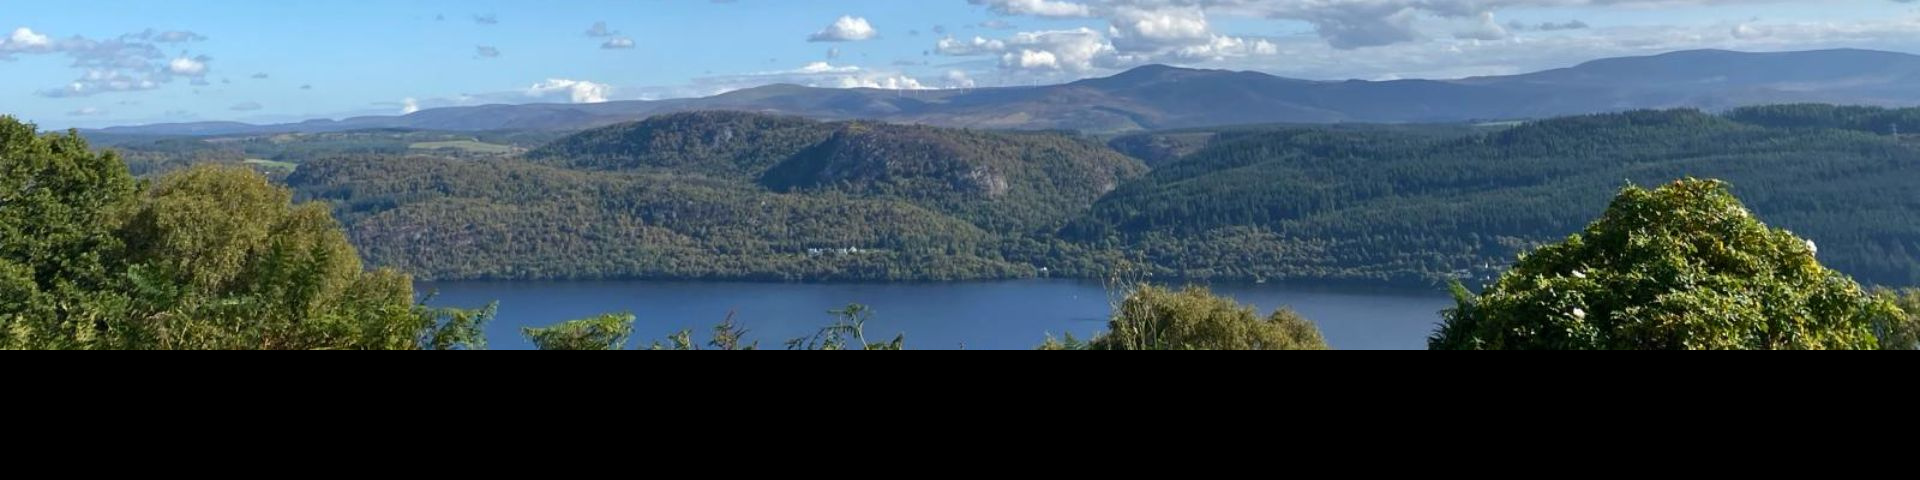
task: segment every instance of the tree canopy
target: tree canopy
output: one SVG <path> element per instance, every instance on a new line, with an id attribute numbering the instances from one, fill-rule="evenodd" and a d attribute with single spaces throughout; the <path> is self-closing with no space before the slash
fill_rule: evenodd
<path id="1" fill-rule="evenodd" d="M 1329 350 L 1317 326 L 1291 310 L 1281 309 L 1262 319 L 1253 308 L 1213 294 L 1204 288 L 1192 287 L 1177 291 L 1155 286 L 1138 286 L 1118 304 L 1106 332 L 1090 341 L 1082 342 L 1069 336 L 1063 341 L 1049 340 L 1042 350 Z"/>
<path id="2" fill-rule="evenodd" d="M 1903 314 L 1889 302 L 1867 293 L 1849 277 L 1820 265 L 1818 244 L 1759 222 L 1719 181 L 1689 179 L 1657 189 L 1627 188 L 1595 223 L 1562 243 L 1535 250 L 1481 295 L 1458 291 L 1459 305 L 1446 314 L 1445 323 L 1430 341 L 1433 349 L 1667 350 L 1672 349 L 1875 349 L 1881 345 L 1878 325 Z"/>
<path id="3" fill-rule="evenodd" d="M 522 333 L 540 350 L 547 351 L 616 351 L 626 349 L 633 332 L 634 316 L 629 314 L 610 314 L 588 319 L 577 320 L 546 328 L 525 328 Z"/>
<path id="4" fill-rule="evenodd" d="M 1876 285 L 1920 285 L 1920 135 L 1915 110 L 1783 105 L 1717 115 L 1692 110 L 1638 111 L 1497 125 L 1268 125 L 1153 133 L 1113 140 L 1110 144 L 1151 160 L 1152 170 L 1085 136 L 1048 132 L 999 132 L 853 122 L 824 122 L 742 113 L 681 113 L 574 134 L 520 156 L 417 155 L 351 148 L 366 135 L 296 135 L 280 147 L 338 154 L 256 157 L 301 160 L 287 180 L 301 198 L 327 202 L 368 261 L 431 279 L 639 279 L 789 281 L 943 281 L 1043 277 L 1100 278 L 1109 256 L 1127 256 L 1151 269 L 1154 277 L 1207 281 L 1320 281 L 1430 287 L 1458 277 L 1487 282 L 1506 269 L 1517 254 L 1563 238 L 1596 217 L 1624 180 L 1652 186 L 1691 176 L 1729 180 L 1760 219 L 1821 240 L 1824 264 Z M 251 139 L 213 142 L 215 149 L 260 142 Z M 1892 124 L 1913 123 L 1904 137 L 1890 136 Z"/>
<path id="5" fill-rule="evenodd" d="M 95 153 L 76 134 L 40 136 L 32 125 L 0 117 L 0 295 L 0 349 L 466 349 L 483 347 L 479 329 L 491 312 L 432 310 L 416 306 L 411 278 L 395 270 L 367 270 L 324 205 L 292 205 L 292 193 L 244 167 L 203 165 L 170 173 L 144 186 L 137 184 L 114 153 Z"/>

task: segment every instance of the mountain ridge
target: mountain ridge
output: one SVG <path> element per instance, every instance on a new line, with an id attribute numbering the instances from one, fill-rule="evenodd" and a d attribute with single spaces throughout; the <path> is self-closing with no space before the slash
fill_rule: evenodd
<path id="1" fill-rule="evenodd" d="M 1751 105 L 1810 102 L 1883 106 L 1920 106 L 1920 56 L 1875 50 L 1837 49 L 1793 52 L 1739 52 L 1723 50 L 1691 50 L 1644 56 L 1598 59 L 1569 67 L 1515 75 L 1441 79 L 1308 81 L 1249 71 L 1207 70 L 1149 64 L 1110 76 L 1044 86 L 912 91 L 819 88 L 788 84 L 767 85 L 701 98 L 623 101 L 592 104 L 502 104 L 432 109 L 401 116 L 371 116 L 270 125 L 211 122 L 114 127 L 89 131 L 114 134 L 203 136 L 330 132 L 383 128 L 453 131 L 530 130 L 582 130 L 635 121 L 666 113 L 717 110 L 798 116 L 822 120 L 868 120 L 958 128 L 1014 130 L 1070 130 L 1101 133 L 1268 123 L 1442 123 L 1533 119 L 1651 108 L 1696 108 L 1719 110 Z"/>

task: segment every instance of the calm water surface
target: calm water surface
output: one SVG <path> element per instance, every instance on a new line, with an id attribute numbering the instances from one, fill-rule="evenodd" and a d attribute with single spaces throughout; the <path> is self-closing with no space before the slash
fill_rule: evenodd
<path id="1" fill-rule="evenodd" d="M 487 329 L 491 349 L 530 349 L 519 332 L 522 327 L 541 326 L 608 313 L 628 312 L 637 315 L 636 337 L 648 343 L 683 329 L 694 329 L 699 339 L 731 313 L 764 348 L 781 348 L 786 339 L 804 336 L 833 321 L 826 312 L 853 302 L 871 307 L 875 318 L 867 325 L 868 340 L 881 341 L 906 332 L 909 349 L 1030 349 L 1042 343 L 1047 335 L 1070 332 L 1084 338 L 1104 329 L 1109 307 L 1108 295 L 1099 283 L 1055 280 L 1033 280 L 950 284 L 779 284 L 680 282 L 462 282 L 421 284 L 420 292 L 439 292 L 432 305 L 476 307 L 499 301 L 499 318 Z M 1354 289 L 1322 289 L 1272 285 L 1216 285 L 1214 291 L 1260 307 L 1263 313 L 1288 305 L 1320 324 L 1331 344 L 1338 349 L 1421 349 L 1449 300 L 1440 290 L 1428 291 Z"/>

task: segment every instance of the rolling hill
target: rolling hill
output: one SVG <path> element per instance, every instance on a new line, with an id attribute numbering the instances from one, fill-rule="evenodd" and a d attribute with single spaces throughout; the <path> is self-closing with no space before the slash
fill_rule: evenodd
<path id="1" fill-rule="evenodd" d="M 1086 138 L 1055 133 L 999 133 L 860 122 L 827 122 L 741 113 L 701 112 L 665 115 L 640 122 L 582 132 L 516 158 L 451 159 L 432 156 L 336 156 L 306 162 L 286 181 L 305 199 L 329 202 L 369 260 L 435 279 L 552 279 L 631 278 L 770 280 L 944 280 L 1033 277 L 1045 263 L 1033 257 L 1062 250 L 1050 234 L 1113 189 L 1145 173 L 1145 165 Z"/>
<path id="2" fill-rule="evenodd" d="M 1920 125 L 1920 109 L 1793 105 L 1745 108 L 1717 115 L 1694 110 L 1655 110 L 1568 117 L 1509 125 L 1271 125 L 1159 132 L 1119 137 L 1110 143 L 1160 153 L 1150 169 L 1087 136 L 1036 132 L 992 132 L 867 122 L 822 122 L 796 118 L 721 112 L 675 114 L 582 132 L 519 156 L 331 156 L 307 161 L 287 179 L 303 198 L 330 202 L 370 261 L 437 279 L 949 280 L 1050 276 L 1100 278 L 1125 260 L 1160 278 L 1335 282 L 1431 286 L 1450 278 L 1485 278 L 1528 249 L 1576 233 L 1626 184 L 1655 185 L 1686 177 L 1724 178 L 1762 220 L 1820 243 L 1822 262 L 1867 282 L 1892 285 L 1920 284 L 1920 139 L 1890 135 L 1893 123 Z"/>
<path id="3" fill-rule="evenodd" d="M 1654 108 L 1696 108 L 1719 110 L 1752 105 L 1808 102 L 1886 106 L 1920 106 L 1920 55 L 1859 50 L 1758 53 L 1705 50 L 1599 60 L 1568 68 L 1520 75 L 1449 80 L 1309 81 L 1255 73 L 1145 66 L 1110 77 L 1049 86 L 917 91 L 812 88 L 790 85 L 771 85 L 704 98 L 569 105 L 494 105 L 433 109 L 398 117 L 366 117 L 275 125 L 217 122 L 108 128 L 103 133 L 158 135 L 226 135 L 329 132 L 389 128 L 441 131 L 578 130 L 613 125 L 673 112 L 724 110 L 796 116 L 828 120 L 859 119 L 949 127 L 1013 130 L 1071 130 L 1087 132 L 1123 132 L 1263 123 L 1434 123 L 1529 119 Z"/>
<path id="4" fill-rule="evenodd" d="M 1554 119 L 1459 137 L 1409 135 L 1391 132 L 1292 128 L 1220 140 L 1110 194 L 1062 232 L 1069 239 L 1139 252 L 1165 276 L 1337 280 L 1415 283 L 1448 275 L 1485 276 L 1537 245 L 1563 239 L 1606 208 L 1607 200 L 1626 184 L 1657 185 L 1688 177 L 1725 179 L 1763 221 L 1820 242 L 1824 263 L 1867 281 L 1891 284 L 1920 284 L 1920 224 L 1911 216 L 1920 206 L 1920 143 L 1886 135 L 1883 120 L 1920 118 L 1920 111 L 1804 105 L 1743 109 L 1721 116 L 1690 110 L 1644 111 Z"/>

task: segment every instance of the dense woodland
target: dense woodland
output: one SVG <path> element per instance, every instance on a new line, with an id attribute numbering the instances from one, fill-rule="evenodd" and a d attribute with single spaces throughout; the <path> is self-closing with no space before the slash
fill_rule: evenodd
<path id="1" fill-rule="evenodd" d="M 287 181 L 303 198 L 330 202 L 370 260 L 438 279 L 565 279 L 620 278 L 809 281 L 840 280 L 952 280 L 1033 277 L 1055 269 L 1095 272 L 1097 257 L 1052 234 L 1115 187 L 1145 174 L 1144 165 L 1088 139 L 1046 133 L 994 133 L 863 123 L 830 123 L 733 113 L 669 115 L 646 122 L 586 132 L 529 153 L 525 159 L 455 159 L 436 156 L 346 156 L 304 163 Z"/>
<path id="2" fill-rule="evenodd" d="M 1920 222 L 1912 214 L 1920 209 L 1920 144 L 1883 134 L 1847 129 L 1761 126 L 1694 111 L 1647 111 L 1547 120 L 1496 132 L 1436 140 L 1379 132 L 1344 133 L 1318 129 L 1291 129 L 1221 141 L 1117 190 L 1064 230 L 1065 237 L 1091 245 L 1141 253 L 1166 276 L 1327 280 L 1411 283 L 1448 274 L 1485 280 L 1518 254 L 1576 231 L 1623 185 L 1656 185 L 1690 176 L 1725 179 L 1762 219 L 1822 243 L 1827 264 L 1876 284 L 1920 284 Z"/>
<path id="3" fill-rule="evenodd" d="M 1862 106 L 1840 106 L 1820 104 L 1796 104 L 1747 107 L 1728 112 L 1727 117 L 1741 123 L 1780 128 L 1837 129 L 1888 135 L 1900 133 L 1920 134 L 1920 108 L 1896 109 Z"/>
<path id="4" fill-rule="evenodd" d="M 298 165 L 286 181 L 301 198 L 329 203 L 371 261 L 435 279 L 565 279 L 952 280 L 1056 276 L 1097 278 L 1118 258 L 1148 265 L 1154 277 L 1241 281 L 1330 281 L 1434 287 L 1453 279 L 1488 282 L 1519 254 L 1579 230 L 1624 185 L 1655 185 L 1690 176 L 1725 179 L 1762 219 L 1823 243 L 1826 263 L 1875 285 L 1920 285 L 1920 222 L 1915 221 L 1920 140 L 1894 136 L 1892 126 L 1920 116 L 1920 110 L 1790 105 L 1741 109 L 1720 116 L 1683 109 L 1586 116 L 1510 125 L 1276 125 L 1149 133 L 1106 139 L 1051 132 L 991 132 L 715 112 L 670 115 L 566 136 L 518 155 L 404 148 L 451 135 L 422 132 L 355 132 L 302 136 L 118 141 L 140 175 L 205 161 L 228 162 L 263 155 Z M 529 146 L 555 134 L 499 134 L 477 139 Z"/>
<path id="5" fill-rule="evenodd" d="M 511 161 L 465 161 L 428 157 L 407 158 L 357 157 L 306 163 L 290 180 L 304 198 L 331 201 L 369 259 L 436 278 L 535 279 L 635 278 L 736 279 L 787 281 L 843 279 L 884 280 L 996 278 L 1032 276 L 1031 268 L 980 255 L 995 246 L 995 237 L 973 225 L 902 201 L 854 198 L 838 195 L 782 195 L 712 178 L 661 173 L 585 172 Z"/>

